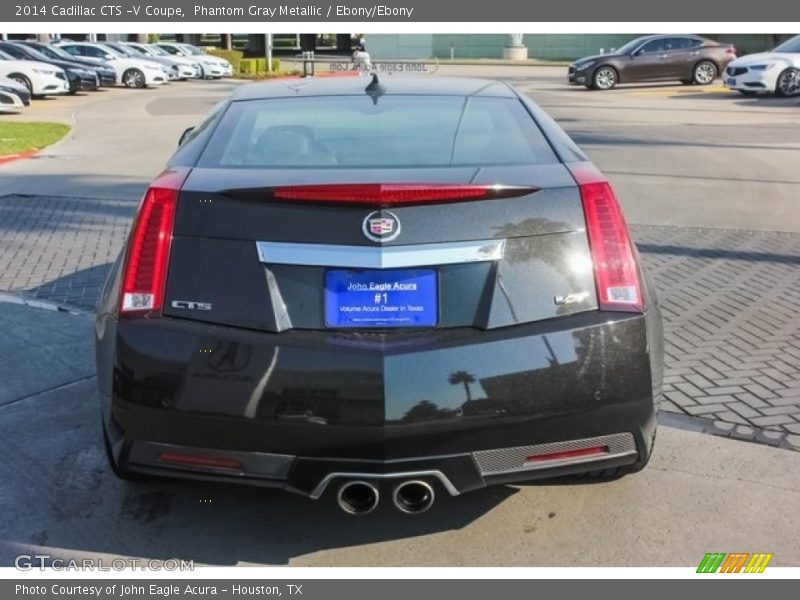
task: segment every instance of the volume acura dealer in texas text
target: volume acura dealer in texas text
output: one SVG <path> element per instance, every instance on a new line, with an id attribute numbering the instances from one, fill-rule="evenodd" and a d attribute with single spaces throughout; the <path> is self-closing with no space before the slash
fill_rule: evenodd
<path id="1" fill-rule="evenodd" d="M 310 4 L 303 6 L 290 6 L 286 5 L 270 6 L 251 5 L 246 8 L 240 7 L 194 5 L 194 16 L 227 17 L 238 17 L 249 16 L 273 18 L 278 17 L 327 17 L 333 14 L 338 17 L 372 18 L 385 16 L 410 18 L 414 9 L 405 7 L 395 7 L 384 5 L 373 5 L 369 7 L 353 7 L 342 5 L 336 5 L 323 8 L 323 6 Z"/>

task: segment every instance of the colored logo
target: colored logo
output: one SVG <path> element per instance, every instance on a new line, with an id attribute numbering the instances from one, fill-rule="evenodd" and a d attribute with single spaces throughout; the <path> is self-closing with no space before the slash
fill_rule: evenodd
<path id="1" fill-rule="evenodd" d="M 773 557 L 773 553 L 706 553 L 703 559 L 697 569 L 696 573 L 763 573 Z"/>
<path id="2" fill-rule="evenodd" d="M 362 230 L 365 236 L 372 241 L 379 242 L 391 241 L 399 236 L 401 228 L 400 222 L 396 215 L 388 211 L 375 211 L 367 215 L 362 225 Z"/>

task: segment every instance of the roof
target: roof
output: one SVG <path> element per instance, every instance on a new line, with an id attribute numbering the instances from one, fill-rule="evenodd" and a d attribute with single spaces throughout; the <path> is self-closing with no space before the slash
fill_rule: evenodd
<path id="1" fill-rule="evenodd" d="M 335 95 L 360 95 L 365 93 L 365 89 L 372 79 L 368 76 L 351 76 L 349 77 L 320 77 L 284 79 L 269 82 L 253 83 L 240 86 L 233 94 L 232 101 L 287 97 L 305 97 Z M 419 77 L 394 76 L 388 74 L 378 77 L 386 95 L 398 94 L 409 95 L 445 95 L 460 96 L 475 95 L 514 98 L 516 93 L 507 85 L 495 80 L 468 78 L 439 77 L 433 76 Z"/>

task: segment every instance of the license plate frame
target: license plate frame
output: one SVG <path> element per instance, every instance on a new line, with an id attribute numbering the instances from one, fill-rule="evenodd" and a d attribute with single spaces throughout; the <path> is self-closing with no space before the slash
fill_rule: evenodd
<path id="1" fill-rule="evenodd" d="M 428 268 L 406 269 L 327 269 L 324 276 L 324 315 L 326 327 L 331 328 L 397 329 L 435 327 L 439 320 L 439 291 L 437 270 Z"/>

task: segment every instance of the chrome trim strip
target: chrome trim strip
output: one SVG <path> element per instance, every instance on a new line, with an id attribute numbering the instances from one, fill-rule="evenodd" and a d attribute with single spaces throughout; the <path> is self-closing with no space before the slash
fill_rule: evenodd
<path id="1" fill-rule="evenodd" d="M 440 482 L 452 496 L 457 496 L 460 492 L 441 471 L 435 470 L 428 470 L 426 471 L 411 471 L 405 472 L 383 473 L 343 472 L 335 472 L 327 474 L 312 491 L 309 496 L 313 499 L 319 499 L 323 494 L 330 483 L 335 479 L 341 478 L 369 480 L 370 479 L 396 479 L 400 478 L 433 477 L 439 480 Z"/>
<path id="2" fill-rule="evenodd" d="M 368 268 L 382 269 L 389 268 L 412 267 L 494 261 L 504 257 L 506 239 L 409 245 L 405 246 L 357 246 L 256 241 L 259 259 L 262 263 L 313 266 Z"/>

